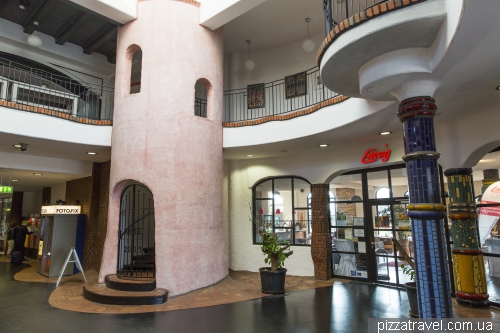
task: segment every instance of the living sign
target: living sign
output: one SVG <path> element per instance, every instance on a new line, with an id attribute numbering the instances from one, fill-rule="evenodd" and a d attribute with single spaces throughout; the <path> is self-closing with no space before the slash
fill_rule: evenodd
<path id="1" fill-rule="evenodd" d="M 376 148 L 371 148 L 367 149 L 362 158 L 361 161 L 364 164 L 369 164 L 375 162 L 379 159 L 383 162 L 387 162 L 390 158 L 391 150 L 389 149 L 387 144 L 385 144 L 386 150 L 384 151 L 379 151 L 378 152 Z"/>

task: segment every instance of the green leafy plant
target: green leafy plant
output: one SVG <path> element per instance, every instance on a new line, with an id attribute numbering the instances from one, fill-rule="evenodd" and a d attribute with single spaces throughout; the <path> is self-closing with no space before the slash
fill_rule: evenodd
<path id="1" fill-rule="evenodd" d="M 415 281 L 415 270 L 410 266 L 405 266 L 403 263 L 400 267 L 402 268 L 404 274 L 410 275 L 409 276 L 412 281 Z"/>
<path id="2" fill-rule="evenodd" d="M 283 268 L 283 265 L 286 258 L 287 258 L 294 253 L 289 249 L 290 245 L 289 241 L 279 241 L 277 235 L 266 230 L 267 231 L 259 232 L 262 240 L 261 245 L 261 251 L 266 256 L 264 260 L 266 264 L 270 264 L 273 271 Z"/>
<path id="3" fill-rule="evenodd" d="M 290 249 L 290 241 L 280 241 L 275 233 L 271 232 L 262 219 L 251 214 L 249 218 L 249 221 L 255 224 L 259 234 L 261 238 L 261 250 L 265 257 L 264 261 L 266 264 L 270 264 L 273 271 L 283 268 L 283 265 L 286 258 L 287 258 L 294 253 Z M 249 203 L 250 212 L 252 212 L 252 208 Z"/>

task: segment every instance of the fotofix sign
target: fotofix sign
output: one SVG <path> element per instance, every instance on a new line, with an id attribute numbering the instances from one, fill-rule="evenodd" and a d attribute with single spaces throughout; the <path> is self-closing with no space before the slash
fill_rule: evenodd
<path id="1" fill-rule="evenodd" d="M 385 150 L 377 150 L 377 148 L 371 148 L 367 149 L 361 159 L 362 164 L 368 164 L 373 163 L 380 159 L 382 162 L 386 162 L 390 159 L 391 151 L 392 150 L 388 149 L 388 144 L 384 144 Z"/>
<path id="2" fill-rule="evenodd" d="M 41 213 L 43 215 L 52 215 L 71 214 L 80 214 L 81 212 L 81 206 L 71 206 L 56 205 L 52 206 L 42 206 Z"/>

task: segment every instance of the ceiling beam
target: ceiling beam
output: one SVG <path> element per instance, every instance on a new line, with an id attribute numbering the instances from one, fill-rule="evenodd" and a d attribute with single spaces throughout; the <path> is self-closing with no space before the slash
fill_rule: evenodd
<path id="1" fill-rule="evenodd" d="M 56 44 L 62 45 L 68 41 L 74 33 L 76 33 L 82 26 L 86 24 L 91 17 L 89 14 L 80 12 L 72 16 L 61 28 L 56 35 Z"/>
<path id="2" fill-rule="evenodd" d="M 85 44 L 83 48 L 85 54 L 90 54 L 98 49 L 103 44 L 108 41 L 112 38 L 117 35 L 117 27 L 113 25 L 113 26 L 109 27 L 109 23 L 106 29 L 100 30 L 103 32 L 98 33 L 91 38 L 88 43 Z"/>
<path id="3" fill-rule="evenodd" d="M 50 12 L 57 3 L 58 5 L 58 0 L 41 0 L 33 9 L 29 14 L 27 18 L 23 23 L 23 31 L 28 34 L 32 34 L 38 27 L 33 24 L 36 20 L 40 25 L 44 19 Z"/>

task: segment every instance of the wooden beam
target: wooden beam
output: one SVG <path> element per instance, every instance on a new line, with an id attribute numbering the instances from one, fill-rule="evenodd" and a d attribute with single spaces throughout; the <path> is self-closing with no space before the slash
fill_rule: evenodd
<path id="1" fill-rule="evenodd" d="M 28 34 L 32 34 L 38 27 L 33 24 L 36 20 L 40 25 L 44 19 L 50 12 L 54 6 L 58 4 L 58 0 L 41 0 L 33 9 L 29 14 L 27 18 L 23 23 L 23 31 Z"/>
<path id="2" fill-rule="evenodd" d="M 56 44 L 62 45 L 68 41 L 74 33 L 75 33 L 92 17 L 86 13 L 78 12 L 66 22 L 56 35 Z"/>
<path id="3" fill-rule="evenodd" d="M 104 29 L 99 33 L 93 36 L 89 41 L 89 42 L 84 45 L 83 49 L 85 54 L 90 54 L 96 50 L 103 44 L 115 36 L 116 36 L 117 32 L 117 27 L 113 25 L 112 27 L 109 27 L 109 23 L 107 29 Z"/>

